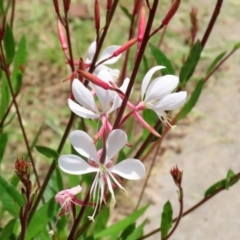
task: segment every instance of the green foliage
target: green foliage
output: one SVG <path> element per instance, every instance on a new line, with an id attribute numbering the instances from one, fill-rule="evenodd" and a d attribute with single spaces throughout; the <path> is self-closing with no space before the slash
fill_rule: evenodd
<path id="1" fill-rule="evenodd" d="M 6 61 L 9 66 L 11 64 L 14 57 L 15 51 L 15 43 L 12 31 L 9 25 L 7 25 L 6 28 L 4 38 L 4 45 L 6 57 Z"/>
<path id="2" fill-rule="evenodd" d="M 1 93 L 0 98 L 1 96 L 0 103 L 0 119 L 2 119 L 7 109 L 9 103 L 10 97 L 10 93 L 8 85 L 8 83 L 5 73 L 4 73 L 1 80 L 2 80 L 1 91 Z"/>
<path id="3" fill-rule="evenodd" d="M 17 217 L 19 213 L 19 207 L 22 206 L 23 206 L 24 202 L 22 197 L 20 193 L 11 185 L 7 182 L 0 176 L 0 192 L 3 194 L 0 194 L 0 201 L 2 202 L 3 206 L 4 209 L 6 210 L 15 217 Z"/>
<path id="4" fill-rule="evenodd" d="M 130 215 L 125 218 L 126 219 L 121 220 L 113 225 L 112 225 L 98 233 L 94 235 L 94 239 L 95 237 L 96 239 L 105 237 L 119 233 L 123 230 L 128 226 L 133 223 L 145 212 L 148 207 L 149 206 L 146 206 L 136 211 Z"/>
<path id="5" fill-rule="evenodd" d="M 213 60 L 213 61 L 208 68 L 206 72 L 206 77 L 214 68 L 222 59 L 225 55 L 226 53 L 226 51 L 225 51 L 221 53 Z"/>
<path id="6" fill-rule="evenodd" d="M 164 75 L 171 74 L 175 74 L 175 71 L 170 61 L 162 51 L 158 48 L 152 45 L 149 47 L 151 47 L 151 51 L 158 65 L 164 66 L 167 68 L 161 69 L 162 74 Z"/>
<path id="7" fill-rule="evenodd" d="M 240 42 L 239 42 L 235 44 L 233 48 L 233 51 L 236 51 L 239 47 L 240 49 Z"/>
<path id="8" fill-rule="evenodd" d="M 182 67 L 180 71 L 180 85 L 184 87 L 189 79 L 190 79 L 193 74 L 196 67 L 200 59 L 200 57 L 202 49 L 200 41 L 197 41 L 192 48 L 186 60 L 186 61 Z"/>
<path id="9" fill-rule="evenodd" d="M 143 229 L 146 223 L 146 220 L 144 220 L 138 227 L 134 229 L 131 233 L 126 239 L 127 240 L 135 240 L 143 236 Z"/>
<path id="10" fill-rule="evenodd" d="M 59 155 L 56 151 L 50 148 L 43 146 L 35 146 L 36 150 L 43 155 L 48 158 L 51 158 L 58 159 Z"/>
<path id="11" fill-rule="evenodd" d="M 24 35 L 23 35 L 18 45 L 18 48 L 14 58 L 13 68 L 13 72 L 12 73 L 11 78 L 13 86 L 15 92 L 18 92 L 20 89 L 22 84 L 22 80 L 23 70 L 25 66 L 26 62 L 27 53 L 26 46 L 26 39 Z"/>
<path id="12" fill-rule="evenodd" d="M 8 138 L 8 134 L 6 133 L 1 133 L 0 136 L 0 165 L 3 159 L 4 152 L 7 144 Z"/>
<path id="13" fill-rule="evenodd" d="M 136 228 L 136 224 L 134 223 L 131 224 L 124 229 L 126 230 L 124 230 L 119 238 L 119 240 L 123 240 L 127 239 L 127 237 L 131 235 L 131 234 L 134 230 Z"/>
<path id="14" fill-rule="evenodd" d="M 197 84 L 195 88 L 190 97 L 190 98 L 185 104 L 181 110 L 178 116 L 177 117 L 177 121 L 181 120 L 182 119 L 187 116 L 187 115 L 192 109 L 196 104 L 198 100 L 204 85 L 204 82 L 201 78 Z"/>
<path id="15" fill-rule="evenodd" d="M 10 239 L 10 236 L 13 232 L 13 230 L 17 221 L 17 219 L 11 219 L 5 226 L 2 230 L 0 234 L 0 239 Z"/>
<path id="16" fill-rule="evenodd" d="M 211 186 L 205 191 L 204 196 L 207 197 L 211 195 L 217 191 L 218 190 L 222 188 L 225 188 L 227 190 L 237 182 L 239 181 L 240 177 L 239 177 L 233 181 L 231 182 L 230 183 L 231 178 L 235 176 L 235 173 L 231 170 L 230 169 L 227 173 L 227 174 L 226 178 L 221 180 L 217 182 Z"/>
<path id="17" fill-rule="evenodd" d="M 120 6 L 120 7 L 122 11 L 127 17 L 130 21 L 131 19 L 131 15 L 126 7 L 122 6 Z"/>
<path id="18" fill-rule="evenodd" d="M 47 225 L 53 218 L 56 214 L 57 205 L 54 201 L 54 199 L 52 199 L 46 203 L 38 210 L 35 213 L 29 224 L 26 236 L 26 240 L 30 240 L 34 238 L 39 234 L 45 229 L 46 229 Z"/>
<path id="19" fill-rule="evenodd" d="M 161 225 L 161 239 L 164 239 L 167 235 L 172 226 L 172 218 L 173 212 L 171 204 L 168 200 L 164 205 L 162 214 Z"/>

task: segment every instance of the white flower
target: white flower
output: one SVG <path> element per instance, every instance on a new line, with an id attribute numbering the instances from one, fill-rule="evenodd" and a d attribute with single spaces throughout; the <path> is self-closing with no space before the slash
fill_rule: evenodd
<path id="1" fill-rule="evenodd" d="M 103 50 L 103 51 L 99 58 L 100 59 L 96 62 L 96 66 L 97 66 L 94 71 L 94 74 L 97 75 L 103 69 L 104 69 L 110 73 L 113 78 L 114 83 L 118 78 L 119 76 L 119 70 L 117 69 L 112 69 L 106 66 L 105 67 L 105 63 L 107 65 L 112 64 L 117 62 L 121 56 L 121 54 L 120 54 L 117 56 L 107 60 L 102 64 L 98 65 L 100 62 L 112 56 L 112 55 L 115 51 L 121 47 L 121 46 L 116 45 L 112 45 Z M 96 41 L 94 40 L 90 45 L 87 52 L 87 58 L 85 63 L 89 65 L 92 61 L 95 53 L 96 51 Z"/>
<path id="2" fill-rule="evenodd" d="M 116 184 L 120 189 L 124 190 L 124 189 L 114 175 L 114 173 L 126 179 L 135 180 L 141 179 L 145 173 L 145 168 L 142 162 L 136 159 L 130 158 L 122 161 L 114 166 L 112 166 L 112 158 L 118 153 L 120 149 L 124 147 L 127 142 L 127 136 L 125 132 L 121 130 L 117 129 L 111 132 L 108 137 L 105 144 L 106 150 L 104 156 L 98 156 L 103 154 L 103 151 L 97 152 L 95 145 L 94 146 L 93 141 L 89 135 L 83 131 L 78 130 L 74 131 L 70 134 L 70 141 L 75 150 L 81 155 L 88 158 L 89 163 L 88 163 L 80 157 L 75 155 L 62 155 L 58 160 L 59 165 L 62 170 L 67 173 L 75 175 L 80 175 L 88 173 L 96 173 L 92 186 L 90 190 L 90 194 L 93 200 L 96 201 L 96 206 L 93 215 L 89 219 L 93 220 L 95 215 L 96 211 L 101 204 L 104 199 L 105 185 L 106 184 L 111 195 L 113 203 L 115 203 L 115 198 L 113 189 L 112 184 Z"/>
<path id="3" fill-rule="evenodd" d="M 155 66 L 148 71 L 144 78 L 142 82 L 141 92 L 141 96 L 142 102 L 146 108 L 154 110 L 161 120 L 168 123 L 167 120 L 167 115 L 165 111 L 170 111 L 175 109 L 183 105 L 186 99 L 187 93 L 186 91 L 182 91 L 175 93 L 171 93 L 177 86 L 179 82 L 179 77 L 172 75 L 166 75 L 155 79 L 150 83 L 152 76 L 156 71 L 166 67 L 160 66 Z"/>

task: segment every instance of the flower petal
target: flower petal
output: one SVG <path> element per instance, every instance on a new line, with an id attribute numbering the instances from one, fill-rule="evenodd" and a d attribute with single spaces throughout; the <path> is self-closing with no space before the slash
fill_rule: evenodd
<path id="1" fill-rule="evenodd" d="M 97 172 L 99 169 L 91 166 L 85 161 L 81 158 L 75 155 L 70 154 L 68 155 L 63 155 L 59 157 L 58 161 L 60 169 L 65 172 L 71 174 L 75 175 L 79 175 L 88 173 L 93 172 Z"/>
<path id="2" fill-rule="evenodd" d="M 99 112 L 96 105 L 93 97 L 91 92 L 77 79 L 74 79 L 73 83 L 72 84 L 72 91 L 75 98 L 77 102 L 81 104 L 82 106 L 87 108 L 96 113 L 100 113 Z"/>
<path id="3" fill-rule="evenodd" d="M 74 100 L 68 99 L 68 103 L 69 107 L 73 113 L 74 112 L 77 115 L 84 118 L 88 118 L 92 119 L 99 118 L 100 116 L 99 114 L 95 114 L 95 113 L 81 106 L 73 101 Z"/>
<path id="4" fill-rule="evenodd" d="M 110 172 L 115 173 L 122 177 L 126 179 L 135 180 L 141 179 L 145 174 L 145 168 L 144 164 L 140 161 L 136 159 L 134 159 L 130 158 L 132 159 L 127 159 L 121 162 L 109 169 Z"/>
<path id="5" fill-rule="evenodd" d="M 106 159 L 104 164 L 107 165 L 108 162 L 120 151 L 127 142 L 127 136 L 125 132 L 119 129 L 115 129 L 117 130 L 113 130 L 109 135 L 106 142 Z"/>
<path id="6" fill-rule="evenodd" d="M 181 92 L 175 93 L 170 94 L 165 97 L 162 99 L 157 103 L 155 105 L 152 109 L 158 112 L 162 111 L 173 110 L 183 105 L 186 99 L 187 93 L 188 92 L 182 91 Z"/>
<path id="7" fill-rule="evenodd" d="M 98 61 L 98 63 L 105 59 L 106 59 L 113 55 L 114 52 L 122 46 L 114 45 L 110 45 L 112 46 L 107 47 L 102 53 Z M 119 54 L 119 55 L 108 60 L 103 63 L 105 64 L 112 64 L 118 61 L 121 56 L 121 54 Z"/>
<path id="8" fill-rule="evenodd" d="M 87 52 L 87 56 L 86 63 L 91 63 L 95 53 L 96 49 L 96 41 L 94 40 L 90 45 Z"/>
<path id="9" fill-rule="evenodd" d="M 72 132 L 71 133 L 69 137 L 71 143 L 74 148 L 78 153 L 87 158 L 89 158 L 99 164 L 99 161 L 97 155 L 97 151 L 92 139 L 91 138 L 86 132 L 78 130 Z"/>
<path id="10" fill-rule="evenodd" d="M 143 101 L 148 102 L 163 98 L 164 97 L 168 94 L 172 92 L 176 87 L 178 85 L 179 79 L 177 76 L 171 75 L 165 75 L 165 76 L 157 78 L 151 83 L 146 92 L 145 100 Z"/>
<path id="11" fill-rule="evenodd" d="M 152 68 L 146 73 L 146 74 L 142 82 L 141 91 L 141 99 L 143 100 L 144 95 L 151 79 L 153 74 L 158 70 L 165 68 L 164 66 L 156 66 Z"/>

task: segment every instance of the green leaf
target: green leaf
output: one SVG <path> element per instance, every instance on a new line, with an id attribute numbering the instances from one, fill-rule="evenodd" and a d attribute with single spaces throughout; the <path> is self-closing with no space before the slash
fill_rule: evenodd
<path id="1" fill-rule="evenodd" d="M 17 220 L 18 219 L 11 219 L 2 230 L 0 234 L 0 239 L 6 239 L 6 240 L 10 238 L 10 236 L 12 233 Z"/>
<path id="2" fill-rule="evenodd" d="M 232 170 L 228 170 L 227 175 L 225 181 L 225 189 L 227 189 L 228 191 L 230 184 L 229 186 L 231 178 L 234 176 L 235 176 L 235 174 Z"/>
<path id="3" fill-rule="evenodd" d="M 26 39 L 23 35 L 18 45 L 18 48 L 14 59 L 13 70 L 11 78 L 12 80 L 14 91 L 17 92 L 20 90 L 22 83 L 22 79 L 23 69 L 26 63 L 27 50 L 26 49 Z"/>
<path id="4" fill-rule="evenodd" d="M 170 74 L 175 74 L 175 71 L 170 61 L 162 51 L 158 48 L 154 46 L 149 46 L 151 47 L 151 51 L 158 65 L 161 65 L 166 67 L 165 69 L 161 69 L 161 71 L 163 75 Z"/>
<path id="5" fill-rule="evenodd" d="M 10 93 L 8 85 L 8 83 L 5 73 L 2 77 L 1 91 L 0 98 L 1 96 L 0 103 L 0 119 L 2 119 L 8 107 L 8 106 L 10 99 Z"/>
<path id="6" fill-rule="evenodd" d="M 115 224 L 110 226 L 102 231 L 94 235 L 94 238 L 101 238 L 115 234 L 120 232 L 126 228 L 128 226 L 136 221 L 145 211 L 148 207 L 148 205 L 136 211 L 132 214 L 126 217 L 125 219 L 121 220 Z"/>
<path id="7" fill-rule="evenodd" d="M 177 118 L 177 122 L 178 121 L 181 119 L 182 119 L 190 112 L 197 102 L 202 90 L 204 85 L 204 82 L 201 78 L 197 84 L 194 90 L 191 95 L 190 99 L 185 104 L 181 110 Z"/>
<path id="8" fill-rule="evenodd" d="M 12 31 L 9 25 L 7 25 L 6 28 L 4 38 L 4 45 L 6 56 L 6 60 L 7 64 L 11 64 L 14 57 L 15 51 L 15 43 Z"/>
<path id="9" fill-rule="evenodd" d="M 29 224 L 26 236 L 26 240 L 30 240 L 35 238 L 41 231 L 47 227 L 47 225 L 53 218 L 56 214 L 57 205 L 54 201 L 54 199 L 52 199 L 46 203 L 38 210 L 35 213 Z"/>
<path id="10" fill-rule="evenodd" d="M 51 158 L 58 159 L 59 155 L 56 151 L 50 148 L 44 146 L 40 146 L 39 145 L 35 146 L 36 150 L 43 155 L 48 158 Z"/>
<path id="11" fill-rule="evenodd" d="M 1 164 L 3 157 L 5 149 L 7 144 L 8 138 L 8 134 L 6 133 L 1 133 L 0 136 L 0 164 Z"/>
<path id="12" fill-rule="evenodd" d="M 225 50 L 224 52 L 220 53 L 213 61 L 208 68 L 206 72 L 206 76 L 210 73 L 219 62 L 220 61 L 221 61 L 224 56 L 225 56 L 226 52 Z"/>
<path id="13" fill-rule="evenodd" d="M 126 7 L 122 6 L 120 6 L 120 7 L 123 12 L 128 18 L 130 21 L 131 19 L 131 15 Z"/>
<path id="14" fill-rule="evenodd" d="M 182 86 L 185 86 L 186 82 L 190 79 L 193 74 L 196 67 L 199 61 L 202 49 L 200 41 L 197 41 L 192 48 L 187 58 L 185 63 L 182 67 L 180 71 L 180 82 Z"/>
<path id="15" fill-rule="evenodd" d="M 0 13 L 4 15 L 5 15 L 4 7 L 3 4 L 3 0 L 0 0 Z"/>
<path id="16" fill-rule="evenodd" d="M 239 47 L 240 49 L 240 42 L 239 42 L 234 45 L 233 50 L 236 51 Z"/>
<path id="17" fill-rule="evenodd" d="M 167 235 L 169 230 L 171 229 L 172 225 L 172 218 L 173 212 L 171 204 L 169 201 L 167 201 L 164 206 L 163 209 L 161 223 L 161 239 L 164 239 Z"/>
<path id="18" fill-rule="evenodd" d="M 214 184 L 207 189 L 204 194 L 205 197 L 212 195 L 214 192 L 220 188 L 225 187 L 225 179 L 223 179 L 219 181 Z"/>
<path id="19" fill-rule="evenodd" d="M 15 217 L 18 217 L 19 213 L 19 206 L 23 206 L 23 199 L 20 193 L 11 185 L 7 182 L 0 176 L 0 193 L 1 191 L 0 198 L 1 203 L 2 201 L 3 207 L 6 210 Z"/>
<path id="20" fill-rule="evenodd" d="M 95 220 L 93 225 L 91 226 L 92 232 L 91 230 L 91 235 L 97 234 L 99 232 L 103 229 L 104 229 L 108 226 L 106 226 L 110 215 L 110 212 L 109 207 L 108 207 L 104 208 L 104 209 L 100 211 Z"/>
<path id="21" fill-rule="evenodd" d="M 143 56 L 143 64 L 144 72 L 148 72 L 149 68 L 148 60 L 146 56 L 144 54 Z M 141 82 L 140 78 L 139 79 Z"/>
<path id="22" fill-rule="evenodd" d="M 127 237 L 131 235 L 131 234 L 134 230 L 136 228 L 136 224 L 134 223 L 131 224 L 125 228 L 125 231 L 124 229 L 120 237 L 119 236 L 119 240 L 123 240 L 127 239 Z"/>
<path id="23" fill-rule="evenodd" d="M 135 240 L 143 236 L 143 229 L 146 223 L 146 220 L 144 220 L 138 227 L 134 229 L 134 231 L 125 239 L 128 240 Z"/>

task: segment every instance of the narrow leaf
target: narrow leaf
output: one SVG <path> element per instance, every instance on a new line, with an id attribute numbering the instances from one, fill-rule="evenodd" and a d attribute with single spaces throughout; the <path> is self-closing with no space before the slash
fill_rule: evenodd
<path id="1" fill-rule="evenodd" d="M 3 0 L 0 0 L 0 13 L 3 14 L 4 17 L 5 14 L 3 3 Z"/>
<path id="2" fill-rule="evenodd" d="M 130 21 L 131 19 L 131 15 L 126 7 L 122 6 L 120 6 L 120 7 L 123 12 L 128 18 Z"/>
<path id="3" fill-rule="evenodd" d="M 5 73 L 2 77 L 1 91 L 0 98 L 1 96 L 0 101 L 0 119 L 2 119 L 8 107 L 8 106 L 10 99 L 10 93 L 7 80 Z"/>
<path id="4" fill-rule="evenodd" d="M 175 74 L 175 71 L 170 61 L 162 51 L 158 48 L 152 45 L 151 47 L 151 51 L 158 65 L 164 66 L 167 68 L 161 69 L 161 71 L 163 75 L 170 74 Z"/>
<path id="5" fill-rule="evenodd" d="M 135 228 L 133 232 L 128 236 L 126 240 L 135 240 L 143 236 L 143 229 L 146 223 L 146 220 L 145 220 L 136 228 Z"/>
<path id="6" fill-rule="evenodd" d="M 14 57 L 15 51 L 15 43 L 12 31 L 9 25 L 7 25 L 6 28 L 4 38 L 4 47 L 6 55 L 6 58 L 7 64 L 11 64 Z"/>
<path id="7" fill-rule="evenodd" d="M 10 239 L 10 236 L 13 232 L 14 227 L 16 223 L 17 219 L 11 219 L 2 230 L 0 235 L 0 239 Z"/>
<path id="8" fill-rule="evenodd" d="M 186 82 L 190 79 L 193 74 L 196 67 L 199 61 L 202 49 L 200 41 L 197 41 L 192 48 L 186 60 L 186 61 L 182 67 L 180 71 L 180 82 L 182 86 L 185 86 Z"/>
<path id="9" fill-rule="evenodd" d="M 205 191 L 204 196 L 206 197 L 211 195 L 220 188 L 225 187 L 225 179 L 223 179 L 217 182 L 211 186 Z"/>
<path id="10" fill-rule="evenodd" d="M 22 82 L 22 76 L 24 67 L 26 63 L 27 52 L 26 47 L 26 39 L 23 35 L 18 45 L 17 51 L 15 55 L 13 67 L 12 77 L 11 75 L 14 91 L 17 92 L 20 90 Z"/>
<path id="11" fill-rule="evenodd" d="M 178 121 L 181 119 L 182 119 L 190 112 L 197 102 L 202 90 L 204 85 L 204 82 L 201 78 L 197 84 L 193 92 L 192 93 L 190 98 L 187 102 L 183 107 L 180 112 L 177 118 L 177 122 Z"/>
<path id="12" fill-rule="evenodd" d="M 240 42 L 239 42 L 234 45 L 233 50 L 236 51 L 239 47 L 240 49 Z"/>
<path id="13" fill-rule="evenodd" d="M 126 217 L 125 219 L 121 220 L 115 224 L 110 226 L 102 231 L 94 235 L 94 238 L 101 238 L 115 234 L 120 232 L 126 228 L 128 226 L 136 221 L 145 211 L 148 207 L 148 205 L 136 211 L 132 214 Z"/>
<path id="14" fill-rule="evenodd" d="M 36 150 L 43 155 L 48 158 L 51 158 L 58 159 L 59 155 L 56 151 L 50 148 L 44 146 L 40 146 L 39 145 L 35 146 Z"/>
<path id="15" fill-rule="evenodd" d="M 36 239 L 35 238 L 37 235 L 47 227 L 47 224 L 52 220 L 56 213 L 57 205 L 56 203 L 55 205 L 54 199 L 51 199 L 51 200 L 44 204 L 40 209 L 36 211 L 28 227 L 27 233 L 26 236 L 26 240 Z"/>
<path id="16" fill-rule="evenodd" d="M 213 61 L 208 68 L 206 72 L 206 77 L 214 68 L 222 59 L 225 55 L 226 53 L 226 51 L 225 51 L 221 53 L 213 60 Z"/>
<path id="17" fill-rule="evenodd" d="M 167 236 L 168 232 L 172 226 L 172 218 L 173 212 L 171 204 L 169 201 L 167 201 L 164 206 L 163 209 L 161 223 L 161 239 L 163 239 Z"/>
<path id="18" fill-rule="evenodd" d="M 120 240 L 124 240 L 129 236 L 130 236 L 132 232 L 133 232 L 136 227 L 136 225 L 137 224 L 133 223 L 131 224 L 125 228 L 125 231 L 124 229 L 119 239 Z"/>
<path id="19" fill-rule="evenodd" d="M 0 164 L 1 164 L 3 157 L 5 149 L 7 144 L 8 139 L 8 135 L 7 133 L 4 133 L 0 134 Z"/>

